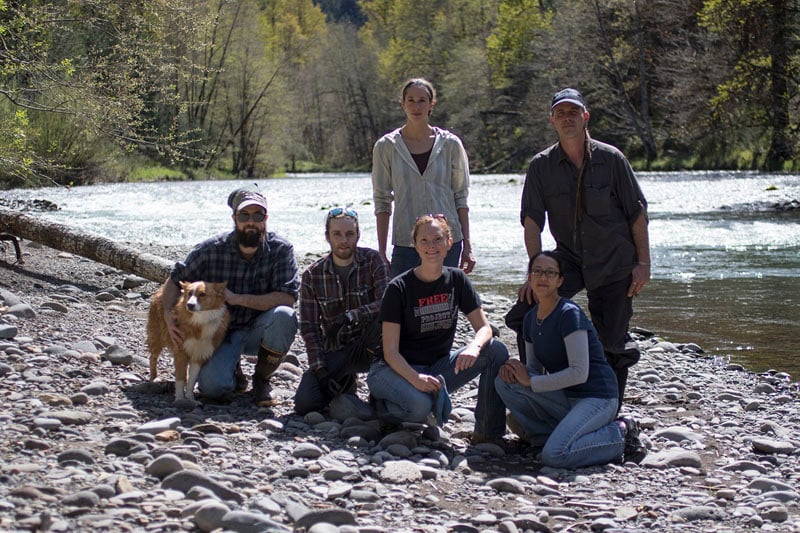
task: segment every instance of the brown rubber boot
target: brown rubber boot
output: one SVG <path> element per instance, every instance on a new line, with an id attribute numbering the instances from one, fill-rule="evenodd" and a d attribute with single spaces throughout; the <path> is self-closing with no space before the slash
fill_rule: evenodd
<path id="1" fill-rule="evenodd" d="M 262 345 L 259 349 L 258 356 L 253 377 L 253 402 L 259 406 L 271 406 L 277 403 L 271 396 L 271 388 L 269 384 L 269 378 L 274 372 L 283 360 L 286 354 L 275 352 L 266 348 Z"/>

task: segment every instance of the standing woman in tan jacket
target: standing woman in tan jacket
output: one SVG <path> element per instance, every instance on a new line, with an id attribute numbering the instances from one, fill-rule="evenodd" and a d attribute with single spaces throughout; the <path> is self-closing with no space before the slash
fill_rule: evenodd
<path id="1" fill-rule="evenodd" d="M 435 89 L 429 81 L 414 77 L 403 84 L 401 106 L 406 116 L 406 124 L 382 137 L 376 143 L 373 150 L 372 180 L 378 238 L 379 252 L 390 264 L 390 275 L 394 277 L 420 264 L 420 260 L 411 239 L 411 233 L 417 218 L 429 214 L 444 214 L 451 223 L 453 245 L 445 261 L 445 265 L 460 268 L 467 274 L 476 266 L 470 240 L 468 198 L 469 180 L 468 157 L 459 138 L 447 130 L 429 125 L 429 119 L 436 101 Z M 387 255 L 389 221 L 393 217 L 391 262 Z"/>

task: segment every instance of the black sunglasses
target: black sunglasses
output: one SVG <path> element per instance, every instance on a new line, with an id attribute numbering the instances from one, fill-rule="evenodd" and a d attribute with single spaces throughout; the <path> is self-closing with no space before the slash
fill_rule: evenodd
<path id="1" fill-rule="evenodd" d="M 264 221 L 267 215 L 264 212 L 258 211 L 251 214 L 247 212 L 240 212 L 236 214 L 236 220 L 240 223 L 245 223 L 251 220 L 257 223 Z"/>

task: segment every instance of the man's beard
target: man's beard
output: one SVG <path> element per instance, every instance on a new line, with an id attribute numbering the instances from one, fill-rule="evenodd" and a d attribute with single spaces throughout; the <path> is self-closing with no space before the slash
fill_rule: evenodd
<path id="1" fill-rule="evenodd" d="M 353 257 L 355 253 L 355 246 L 349 247 L 345 250 L 337 248 L 332 248 L 332 253 L 338 258 L 346 261 Z"/>
<path id="2" fill-rule="evenodd" d="M 235 232 L 236 243 L 243 247 L 250 248 L 254 248 L 261 245 L 263 236 L 263 232 L 256 230 L 241 230 L 236 227 Z"/>

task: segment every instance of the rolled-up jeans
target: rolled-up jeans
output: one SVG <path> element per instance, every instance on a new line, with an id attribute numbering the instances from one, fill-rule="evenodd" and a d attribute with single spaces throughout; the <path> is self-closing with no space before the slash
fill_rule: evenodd
<path id="1" fill-rule="evenodd" d="M 463 386 L 476 377 L 480 376 L 475 417 L 474 432 L 482 436 L 501 437 L 505 432 L 505 407 L 495 389 L 494 382 L 500 367 L 508 358 L 508 351 L 505 345 L 495 338 L 484 346 L 472 367 L 455 374 L 455 363 L 458 356 L 465 348 L 459 349 L 429 365 L 411 365 L 417 372 L 434 376 L 442 375 L 445 380 L 448 391 L 452 392 Z M 389 416 L 399 421 L 422 423 L 429 415 L 433 411 L 435 398 L 432 394 L 418 390 L 409 382 L 392 369 L 385 361 L 381 360 L 371 366 L 367 379 L 367 383 L 373 396 L 384 403 Z"/>
<path id="2" fill-rule="evenodd" d="M 542 446 L 541 463 L 554 468 L 575 468 L 612 462 L 620 459 L 624 449 L 624 437 L 619 424 L 615 422 L 617 407 L 617 398 L 582 398 L 570 397 L 562 390 L 543 392 L 536 392 L 518 383 L 509 384 L 498 377 L 495 381 L 496 390 L 516 421 L 524 428 L 526 438 L 535 446 Z"/>
<path id="3" fill-rule="evenodd" d="M 198 378 L 199 389 L 204 396 L 214 399 L 222 398 L 234 392 L 236 387 L 235 371 L 242 355 L 257 355 L 261 345 L 275 353 L 286 353 L 293 342 L 298 328 L 295 310 L 287 306 L 277 306 L 258 315 L 251 328 L 229 331 L 221 345 L 216 349 L 209 361 L 202 366 Z"/>

